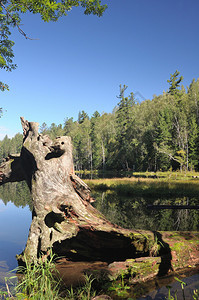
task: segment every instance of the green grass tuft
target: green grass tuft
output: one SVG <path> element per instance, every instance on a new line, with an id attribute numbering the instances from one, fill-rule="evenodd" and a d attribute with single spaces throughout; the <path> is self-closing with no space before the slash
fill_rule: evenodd
<path id="1" fill-rule="evenodd" d="M 191 178 L 190 176 L 185 179 L 179 179 L 177 180 L 173 178 L 164 178 L 163 176 L 154 179 L 150 178 L 122 178 L 104 179 L 84 180 L 89 186 L 92 190 L 99 191 L 103 191 L 110 190 L 115 192 L 119 195 L 128 196 L 132 196 L 163 197 L 167 196 L 172 197 L 183 197 L 187 196 L 192 197 L 197 197 L 199 193 L 199 180 Z"/>

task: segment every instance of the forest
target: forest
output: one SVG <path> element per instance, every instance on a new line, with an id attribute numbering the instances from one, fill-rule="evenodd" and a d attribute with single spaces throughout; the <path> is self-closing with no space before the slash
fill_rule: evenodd
<path id="1" fill-rule="evenodd" d="M 189 87 L 185 88 L 182 84 L 183 78 L 177 70 L 168 80 L 169 87 L 167 91 L 158 96 L 154 95 L 152 100 L 137 101 L 133 92 L 126 96 L 127 85 L 120 85 L 120 87 L 117 106 L 113 108 L 112 113 L 100 113 L 96 110 L 90 118 L 85 111 L 80 111 L 76 121 L 69 117 L 64 120 L 64 124 L 57 125 L 53 122 L 49 128 L 45 122 L 40 127 L 40 133 L 49 135 L 52 138 L 64 135 L 71 136 L 73 145 L 75 171 L 87 170 L 120 171 L 146 171 L 191 170 L 199 171 L 198 159 L 199 137 L 199 79 L 193 79 Z M 11 139 L 6 136 L 0 143 L 0 161 L 9 154 L 19 153 L 22 143 L 22 134 L 18 133 Z"/>

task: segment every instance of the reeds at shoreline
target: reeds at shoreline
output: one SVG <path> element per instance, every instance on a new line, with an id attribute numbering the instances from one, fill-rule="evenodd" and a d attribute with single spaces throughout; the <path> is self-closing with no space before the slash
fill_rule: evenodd
<path id="1" fill-rule="evenodd" d="M 151 178 L 134 177 L 128 178 L 122 178 L 102 179 L 84 180 L 89 186 L 93 190 L 103 191 L 110 190 L 114 191 L 118 194 L 128 196 L 145 196 L 150 197 L 159 196 L 166 197 L 166 196 L 173 197 L 171 196 L 180 197 L 188 196 L 191 197 L 199 197 L 199 177 L 186 176 L 176 179 L 176 175 L 168 177 L 160 176 L 159 178 L 156 174 L 157 177 Z"/>

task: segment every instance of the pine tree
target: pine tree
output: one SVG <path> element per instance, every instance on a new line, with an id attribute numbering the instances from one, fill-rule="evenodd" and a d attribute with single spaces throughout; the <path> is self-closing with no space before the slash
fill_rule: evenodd
<path id="1" fill-rule="evenodd" d="M 180 84 L 183 79 L 183 76 L 181 76 L 179 77 L 180 72 L 176 70 L 173 75 L 172 73 L 170 76 L 170 79 L 166 81 L 170 84 L 169 91 L 168 93 L 174 96 L 178 95 L 180 92 L 178 88 L 179 88 Z"/>
<path id="2" fill-rule="evenodd" d="M 132 147 L 133 133 L 133 119 L 134 121 L 133 112 L 133 108 L 135 104 L 133 93 L 128 97 L 124 97 L 124 91 L 126 90 L 127 86 L 123 85 L 123 89 L 120 84 L 120 94 L 119 96 L 120 100 L 118 104 L 118 109 L 116 113 L 117 136 L 118 158 L 117 156 L 118 162 L 121 166 L 123 168 L 128 170 L 131 166 L 133 163 L 133 151 Z"/>
<path id="3" fill-rule="evenodd" d="M 85 119 L 89 119 L 89 117 L 87 113 L 83 110 L 80 112 L 79 111 L 78 118 L 78 122 L 79 124 L 83 123 Z"/>

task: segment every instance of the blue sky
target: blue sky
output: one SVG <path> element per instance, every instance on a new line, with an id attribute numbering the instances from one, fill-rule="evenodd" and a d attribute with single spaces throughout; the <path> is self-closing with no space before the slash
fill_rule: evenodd
<path id="1" fill-rule="evenodd" d="M 79 111 L 84 110 L 91 116 L 96 111 L 110 113 L 118 103 L 119 85 L 124 84 L 128 86 L 126 93 L 139 93 L 146 99 L 152 99 L 154 94 L 158 95 L 167 90 L 168 86 L 167 80 L 170 76 L 177 69 L 184 78 L 183 85 L 188 87 L 194 77 L 196 80 L 199 76 L 199 20 L 198 16 L 199 6 L 199 0 L 149 0 L 102 0 L 109 5 L 102 18 L 95 16 L 85 16 L 82 9 L 75 8 L 57 22 L 45 23 L 36 15 L 26 14 L 22 16 L 22 28 L 27 35 L 36 40 L 26 40 L 17 30 L 13 30 L 12 38 L 15 42 L 14 50 L 15 56 L 14 61 L 19 67 L 12 72 L 1 71 L 0 79 L 10 85 L 10 92 L 0 92 L 0 106 L 5 110 L 0 122 L 0 139 L 7 135 L 12 136 L 18 132 L 22 132 L 19 117 L 24 116 L 28 121 L 45 122 L 49 126 L 53 123 L 62 124 L 67 117 L 77 119 Z"/>

